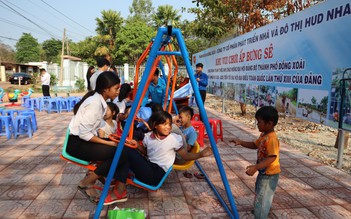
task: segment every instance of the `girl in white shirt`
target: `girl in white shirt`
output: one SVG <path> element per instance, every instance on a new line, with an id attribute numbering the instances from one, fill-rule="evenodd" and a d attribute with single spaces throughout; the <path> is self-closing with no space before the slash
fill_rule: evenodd
<path id="1" fill-rule="evenodd" d="M 127 104 L 128 103 L 131 101 L 130 97 L 132 90 L 130 84 L 126 83 L 125 83 L 121 85 L 120 91 L 118 97 L 113 100 L 113 102 L 117 105 L 119 109 L 119 113 L 117 117 L 119 121 L 123 121 L 128 117 L 129 113 L 126 112 Z M 124 128 L 124 123 L 123 126 Z"/>
<path id="2" fill-rule="evenodd" d="M 212 151 L 209 146 L 199 153 L 189 153 L 183 145 L 182 138 L 181 136 L 171 132 L 172 126 L 172 117 L 167 111 L 159 111 L 150 116 L 149 125 L 152 130 L 152 132 L 147 133 L 143 141 L 143 147 L 135 142 L 138 146 L 137 150 L 126 147 L 124 148 L 115 172 L 114 177 L 117 183 L 112 192 L 110 191 L 105 201 L 104 205 L 110 205 L 119 202 L 123 202 L 127 200 L 127 196 L 125 184 L 130 170 L 134 173 L 135 177 L 140 181 L 150 185 L 156 185 L 160 182 L 164 175 L 173 164 L 177 152 L 185 161 L 193 160 L 212 155 Z"/>
<path id="3" fill-rule="evenodd" d="M 109 167 L 105 165 L 106 161 L 113 159 L 116 149 L 117 143 L 98 137 L 97 131 L 100 126 L 107 109 L 106 99 L 113 99 L 117 96 L 120 84 L 120 80 L 117 75 L 112 72 L 103 72 L 98 76 L 95 90 L 89 92 L 83 97 L 81 101 L 76 104 L 74 108 L 74 115 L 69 125 L 70 133 L 67 145 L 67 153 L 74 157 L 88 161 L 102 161 L 95 171 L 88 174 L 84 179 L 79 182 L 78 188 L 82 193 L 88 197 L 90 201 L 97 203 L 99 199 L 97 191 L 94 189 L 94 185 L 97 179 L 108 171 Z"/>
<path id="4" fill-rule="evenodd" d="M 107 109 L 106 113 L 104 117 L 104 121 L 101 123 L 101 127 L 99 128 L 98 133 L 99 137 L 104 138 L 108 138 L 109 135 L 112 134 L 116 133 L 117 125 L 116 117 L 119 112 L 117 105 L 112 102 L 107 102 Z"/>

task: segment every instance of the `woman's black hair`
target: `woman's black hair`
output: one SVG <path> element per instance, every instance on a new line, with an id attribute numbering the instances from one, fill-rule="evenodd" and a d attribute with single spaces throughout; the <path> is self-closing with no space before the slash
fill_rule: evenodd
<path id="1" fill-rule="evenodd" d="M 112 113 L 112 115 L 115 111 L 115 115 L 113 115 L 112 119 L 115 120 L 116 120 L 117 116 L 118 112 L 119 114 L 119 109 L 117 105 L 115 103 L 111 102 L 107 102 L 107 106 L 108 106 Z"/>
<path id="2" fill-rule="evenodd" d="M 172 121 L 172 116 L 166 111 L 157 111 L 152 114 L 148 122 L 150 129 L 154 131 L 154 130 L 157 125 L 165 123 L 168 119 L 171 123 Z"/>
<path id="3" fill-rule="evenodd" d="M 74 114 L 75 116 L 81 104 L 89 97 L 94 95 L 95 93 L 96 92 L 100 94 L 102 94 L 104 90 L 110 88 L 115 85 L 118 84 L 120 84 L 120 80 L 118 76 L 112 72 L 108 71 L 104 71 L 106 72 L 102 72 L 98 77 L 96 82 L 96 86 L 95 90 L 91 91 L 90 91 L 86 94 L 84 96 L 74 107 Z"/>
<path id="4" fill-rule="evenodd" d="M 125 83 L 121 85 L 120 92 L 118 97 L 118 101 L 121 102 L 126 98 L 131 91 L 131 87 L 130 84 L 126 83 Z"/>
<path id="5" fill-rule="evenodd" d="M 91 72 L 91 70 L 95 68 L 94 66 L 90 66 L 88 69 L 86 74 L 87 84 L 88 85 L 87 88 L 89 91 L 91 90 L 90 79 L 92 75 Z"/>

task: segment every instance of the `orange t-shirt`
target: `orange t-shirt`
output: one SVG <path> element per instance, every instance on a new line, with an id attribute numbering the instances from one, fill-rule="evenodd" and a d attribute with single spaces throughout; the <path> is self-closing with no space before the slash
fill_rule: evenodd
<path id="1" fill-rule="evenodd" d="M 279 151 L 280 145 L 279 141 L 275 132 L 274 131 L 265 135 L 262 133 L 259 138 L 255 141 L 255 145 L 256 145 L 258 149 L 257 152 L 257 163 L 259 163 L 263 161 L 267 158 L 271 156 L 276 156 L 276 159 L 267 167 L 263 169 L 258 170 L 262 174 L 270 175 L 277 174 L 281 172 L 279 158 Z"/>

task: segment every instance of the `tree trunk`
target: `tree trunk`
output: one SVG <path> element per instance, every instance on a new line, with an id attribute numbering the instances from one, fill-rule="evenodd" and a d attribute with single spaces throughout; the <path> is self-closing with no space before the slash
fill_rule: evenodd
<path id="1" fill-rule="evenodd" d="M 240 103 L 241 112 L 242 116 L 245 116 L 246 114 L 246 104 L 241 102 Z"/>
<path id="2" fill-rule="evenodd" d="M 348 149 L 348 148 L 349 132 L 345 131 L 344 136 L 344 150 Z M 339 137 L 340 135 L 340 131 L 338 131 L 337 138 L 335 143 L 334 148 L 338 148 Z"/>

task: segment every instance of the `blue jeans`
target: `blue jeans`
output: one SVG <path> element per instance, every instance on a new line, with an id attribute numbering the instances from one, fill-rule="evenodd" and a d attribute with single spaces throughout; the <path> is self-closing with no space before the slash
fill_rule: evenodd
<path id="1" fill-rule="evenodd" d="M 279 174 L 271 175 L 267 175 L 259 173 L 256 180 L 255 189 L 256 197 L 255 195 L 254 206 L 254 213 L 255 219 L 264 219 L 268 218 L 269 211 L 271 207 L 273 199 L 274 194 L 278 183 L 279 178 Z"/>

